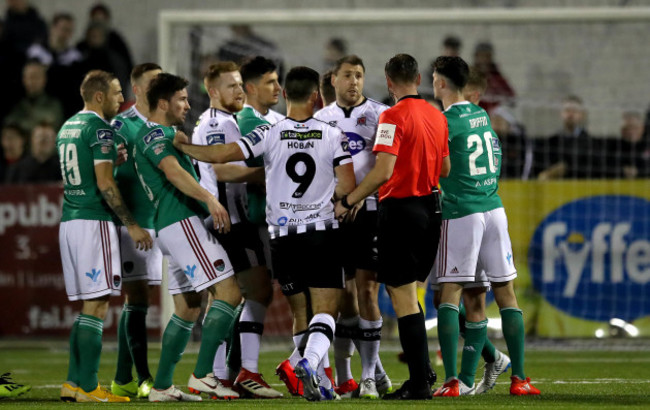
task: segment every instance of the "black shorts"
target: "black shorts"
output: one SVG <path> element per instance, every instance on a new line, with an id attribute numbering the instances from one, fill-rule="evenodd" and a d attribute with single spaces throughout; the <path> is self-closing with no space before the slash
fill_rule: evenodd
<path id="1" fill-rule="evenodd" d="M 263 246 L 258 227 L 248 222 L 243 222 L 232 225 L 229 233 L 225 234 L 220 233 L 215 230 L 211 217 L 205 220 L 206 227 L 224 248 L 236 273 L 241 272 L 256 266 L 266 266 Z"/>
<path id="2" fill-rule="evenodd" d="M 310 231 L 299 234 L 293 234 L 275 238 L 270 241 L 272 263 L 274 276 L 280 284 L 284 295 L 289 296 L 304 292 L 311 288 L 333 288 L 340 289 L 344 288 L 344 282 L 341 259 L 341 249 L 337 240 L 339 236 L 338 228 L 321 231 Z"/>
<path id="3" fill-rule="evenodd" d="M 344 223 L 340 225 L 342 243 L 343 263 L 346 279 L 354 278 L 356 269 L 362 269 L 377 272 L 377 211 L 368 211 L 365 205 L 359 211 L 355 220 L 351 223 Z"/>
<path id="4" fill-rule="evenodd" d="M 425 281 L 429 274 L 433 265 L 437 251 L 440 236 L 441 218 L 439 195 L 435 193 L 424 197 L 390 198 L 380 201 L 378 216 L 378 281 L 395 288 L 416 281 Z"/>

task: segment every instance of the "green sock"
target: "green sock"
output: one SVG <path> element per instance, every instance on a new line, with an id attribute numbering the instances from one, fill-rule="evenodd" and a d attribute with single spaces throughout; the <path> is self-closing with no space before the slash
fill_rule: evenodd
<path id="1" fill-rule="evenodd" d="M 78 370 L 79 362 L 79 350 L 77 341 L 77 337 L 79 324 L 79 317 L 77 317 L 71 329 L 70 337 L 69 341 L 70 347 L 69 362 L 69 366 L 67 380 L 69 382 L 71 382 L 78 386 L 79 382 Z"/>
<path id="2" fill-rule="evenodd" d="M 97 317 L 81 314 L 79 319 L 79 323 L 77 333 L 77 341 L 79 349 L 79 364 L 78 369 L 79 385 L 84 391 L 89 392 L 95 390 L 98 385 L 98 372 L 102 347 L 103 321 Z"/>
<path id="3" fill-rule="evenodd" d="M 502 321 L 503 334 L 508 348 L 512 366 L 512 375 L 525 380 L 524 365 L 524 329 L 523 314 L 520 308 L 505 308 L 500 310 Z"/>
<path id="4" fill-rule="evenodd" d="M 215 355 L 218 347 L 232 332 L 232 327 L 235 315 L 234 307 L 226 302 L 216 299 L 208 310 L 203 323 L 202 336 L 201 344 L 196 365 L 194 372 L 194 376 L 198 378 L 202 378 L 211 373 Z"/>
<path id="5" fill-rule="evenodd" d="M 476 370 L 481 353 L 487 334 L 487 319 L 479 322 L 466 322 L 466 333 L 461 362 L 461 370 L 458 378 L 467 386 L 471 388 L 474 384 Z"/>
<path id="6" fill-rule="evenodd" d="M 444 303 L 438 307 L 438 334 L 441 352 L 443 358 L 446 380 L 457 376 L 457 352 L 459 333 L 459 321 L 458 317 L 459 311 L 458 307 L 452 304 Z"/>
<path id="7" fill-rule="evenodd" d="M 482 351 L 481 350 L 481 355 L 487 363 L 493 363 L 496 359 L 495 354 L 496 356 L 495 347 L 486 336 L 485 340 L 485 344 Z M 460 333 L 461 337 L 465 338 L 465 333 L 466 311 L 464 305 L 460 305 L 459 310 L 459 319 Z"/>
<path id="8" fill-rule="evenodd" d="M 127 317 L 130 313 L 129 306 L 125 304 L 122 311 L 118 325 L 117 333 L 118 343 L 118 350 L 116 372 L 114 379 L 116 383 L 123 385 L 129 383 L 132 379 L 132 367 L 133 363 L 128 345 L 126 325 Z"/>
<path id="9" fill-rule="evenodd" d="M 164 390 L 170 387 L 173 383 L 173 375 L 175 367 L 182 355 L 191 336 L 192 330 L 194 323 L 189 321 L 184 320 L 173 314 L 164 331 L 162 342 L 162 347 L 158 370 L 155 378 L 154 387 L 159 390 Z"/>

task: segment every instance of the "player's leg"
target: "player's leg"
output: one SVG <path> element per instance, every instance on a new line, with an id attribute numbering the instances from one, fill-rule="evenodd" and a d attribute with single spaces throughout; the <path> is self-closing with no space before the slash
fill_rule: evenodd
<path id="1" fill-rule="evenodd" d="M 358 268 L 356 276 L 360 315 L 359 326 L 360 330 L 359 345 L 359 349 L 362 365 L 362 372 L 361 379 L 363 392 L 360 392 L 360 397 L 376 398 L 379 394 L 376 384 L 378 380 L 384 379 L 386 375 L 379 359 L 379 349 L 381 338 L 381 330 L 383 322 L 378 305 L 378 298 L 379 284 L 376 280 L 376 272 Z M 366 380 L 371 382 L 365 383 Z"/>
<path id="2" fill-rule="evenodd" d="M 358 336 L 359 322 L 359 314 L 357 300 L 357 291 L 354 274 L 348 275 L 349 272 L 354 270 L 352 267 L 346 268 L 346 283 L 342 293 L 340 304 L 340 311 L 336 323 L 336 331 L 333 343 L 336 374 L 336 392 L 341 395 L 352 392 L 358 387 L 351 371 L 351 358 L 355 350 L 354 341 Z"/>
<path id="3" fill-rule="evenodd" d="M 464 338 L 464 344 L 461 362 L 461 368 L 459 376 L 459 380 L 466 386 L 473 390 L 476 370 L 487 335 L 487 319 L 485 315 L 485 299 L 486 287 L 480 287 L 468 288 L 466 287 L 463 292 L 463 297 L 464 305 L 467 309 Z M 468 392 L 470 395 L 474 392 Z"/>

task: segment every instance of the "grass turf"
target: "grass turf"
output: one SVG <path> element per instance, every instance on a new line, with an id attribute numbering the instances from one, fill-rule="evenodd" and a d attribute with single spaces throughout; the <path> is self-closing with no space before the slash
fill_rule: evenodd
<path id="1" fill-rule="evenodd" d="M 509 374 L 499 377 L 496 387 L 486 395 L 454 398 L 437 398 L 430 402 L 398 402 L 347 400 L 339 402 L 309 403 L 299 397 L 289 397 L 284 386 L 274 374 L 275 366 L 287 356 L 288 351 L 262 352 L 260 359 L 260 369 L 271 386 L 285 393 L 286 398 L 275 400 L 240 400 L 229 402 L 216 402 L 208 400 L 202 403 L 152 403 L 136 399 L 131 403 L 123 404 L 134 408 L 184 408 L 216 405 L 232 408 L 306 408 L 310 406 L 335 406 L 342 409 L 369 409 L 390 408 L 399 406 L 424 408 L 424 406 L 474 408 L 486 406 L 490 408 L 516 408 L 525 407 L 550 408 L 611 408 L 623 406 L 630 408 L 650 408 L 650 370 L 650 351 L 552 351 L 532 350 L 526 354 L 526 369 L 534 384 L 543 392 L 539 397 L 509 397 Z M 0 351 L 0 372 L 11 371 L 15 382 L 33 385 L 33 390 L 19 398 L 0 400 L 0 407 L 54 408 L 64 406 L 78 406 L 83 404 L 67 404 L 59 401 L 59 388 L 67 373 L 67 352 L 60 348 L 37 347 L 28 349 L 4 346 Z M 387 350 L 381 354 L 383 364 L 395 385 L 399 385 L 407 376 L 407 366 L 398 362 L 396 352 Z M 100 381 L 104 386 L 110 386 L 115 367 L 116 353 L 113 349 L 105 348 L 99 373 Z M 177 367 L 174 382 L 184 389 L 197 357 L 196 353 L 186 353 Z M 150 367 L 155 371 L 160 350 L 150 348 Z M 353 359 L 353 373 L 358 376 L 361 372 L 357 354 Z M 444 377 L 444 370 L 440 367 L 436 367 L 440 380 Z M 482 374 L 482 368 L 478 367 L 477 381 Z"/>

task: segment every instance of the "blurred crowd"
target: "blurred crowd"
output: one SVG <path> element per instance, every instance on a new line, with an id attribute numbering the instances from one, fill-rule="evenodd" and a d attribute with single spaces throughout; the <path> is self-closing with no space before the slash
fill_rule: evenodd
<path id="1" fill-rule="evenodd" d="M 74 42 L 75 20 L 72 15 L 64 12 L 56 14 L 47 22 L 27 0 L 8 0 L 4 19 L 0 21 L 0 67 L 9 96 L 0 102 L 1 143 L 0 148 L 0 183 L 29 183 L 61 180 L 55 143 L 56 134 L 62 123 L 83 106 L 78 90 L 84 74 L 91 69 L 100 69 L 115 73 L 122 85 L 126 100 L 130 101 L 129 75 L 134 63 L 126 41 L 111 25 L 111 10 L 100 2 L 89 9 L 88 24 L 80 41 Z M 623 178 L 650 178 L 650 114 L 644 109 L 622 112 L 619 135 L 592 136 L 588 129 L 588 113 L 579 95 L 567 95 L 558 105 L 559 116 L 556 133 L 552 136 L 528 135 L 526 128 L 514 115 L 518 95 L 495 62 L 495 47 L 487 41 L 475 45 L 473 56 L 473 70 L 483 78 L 476 91 L 481 105 L 490 115 L 493 127 L 498 134 L 503 148 L 502 179 Z M 285 70 L 280 51 L 275 44 L 254 33 L 249 26 L 237 25 L 231 28 L 233 37 L 222 45 L 203 65 L 222 59 L 237 61 L 252 55 L 264 55 L 277 61 L 280 73 Z M 325 44 L 321 68 L 323 73 L 340 57 L 349 53 L 347 41 L 341 38 L 331 38 Z M 442 43 L 441 55 L 460 55 L 462 39 L 449 35 Z M 199 85 L 190 93 L 196 109 L 203 110 L 205 96 Z M 423 69 L 423 89 L 428 87 L 431 70 Z M 425 94 L 426 98 L 441 109 L 440 104 Z"/>

